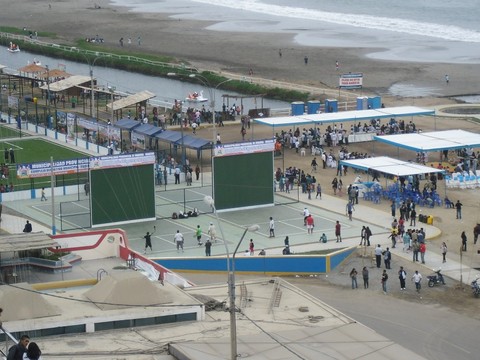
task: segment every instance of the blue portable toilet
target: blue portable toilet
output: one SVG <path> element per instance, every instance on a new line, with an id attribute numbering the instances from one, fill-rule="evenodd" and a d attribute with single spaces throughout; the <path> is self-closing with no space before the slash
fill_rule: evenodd
<path id="1" fill-rule="evenodd" d="M 304 102 L 303 102 L 297 101 L 299 102 L 292 102 L 291 105 L 291 115 L 294 116 L 303 115 L 305 110 L 305 106 Z"/>
<path id="2" fill-rule="evenodd" d="M 376 109 L 381 108 L 381 98 L 380 96 L 376 96 L 374 97 L 369 97 L 368 100 L 368 107 L 371 109 Z"/>
<path id="3" fill-rule="evenodd" d="M 357 97 L 357 105 L 356 110 L 363 110 L 368 108 L 368 102 L 369 98 L 365 96 L 361 97 Z"/>
<path id="4" fill-rule="evenodd" d="M 320 101 L 316 100 L 312 100 L 307 102 L 307 113 L 310 114 L 315 114 L 319 112 L 320 108 Z"/>
<path id="5" fill-rule="evenodd" d="M 335 99 L 326 99 L 325 102 L 325 112 L 328 113 L 338 112 L 338 101 Z"/>

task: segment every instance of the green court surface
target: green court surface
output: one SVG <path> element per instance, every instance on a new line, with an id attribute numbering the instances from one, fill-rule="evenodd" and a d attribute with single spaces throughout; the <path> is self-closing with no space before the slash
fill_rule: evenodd
<path id="1" fill-rule="evenodd" d="M 0 139 L 13 138 L 27 137 L 30 136 L 29 134 L 19 130 L 11 126 L 1 125 L 0 126 Z"/>
<path id="2" fill-rule="evenodd" d="M 54 161 L 59 160 L 75 159 L 89 157 L 86 154 L 39 138 L 27 138 L 23 139 L 7 140 L 0 141 L 0 152 L 1 163 L 8 164 L 9 170 L 9 174 L 8 179 L 2 180 L 9 184 L 13 184 L 16 190 L 27 190 L 33 188 L 50 187 L 50 178 L 37 178 L 32 181 L 29 179 L 17 179 L 16 172 L 16 164 L 25 164 L 46 161 L 50 161 L 52 155 Z M 61 177 L 57 177 L 57 185 L 68 185 L 69 183 L 76 184 L 79 176 L 75 175 L 65 175 Z M 13 149 L 15 159 L 15 163 L 11 163 L 10 157 L 5 153 L 5 149 L 8 150 Z"/>

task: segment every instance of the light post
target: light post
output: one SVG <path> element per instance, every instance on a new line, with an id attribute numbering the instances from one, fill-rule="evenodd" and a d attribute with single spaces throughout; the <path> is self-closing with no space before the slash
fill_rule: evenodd
<path id="1" fill-rule="evenodd" d="M 212 115 L 213 134 L 212 139 L 212 148 L 215 146 L 217 133 L 216 130 L 215 105 L 215 97 L 217 88 L 221 85 L 225 83 L 234 80 L 232 79 L 227 79 L 219 83 L 214 87 L 212 87 L 212 86 L 207 78 L 201 75 L 197 74 L 190 74 L 189 77 L 198 79 L 202 84 L 206 86 L 209 93 L 210 100 L 210 104 L 209 104 Z"/>
<path id="2" fill-rule="evenodd" d="M 230 331 L 230 360 L 237 360 L 237 345 L 236 322 L 235 290 L 235 255 L 243 240 L 247 232 L 254 232 L 259 229 L 259 225 L 252 225 L 249 227 L 245 228 L 241 238 L 236 247 L 232 259 L 232 263 L 230 266 L 230 257 L 227 244 L 218 214 L 216 210 L 213 198 L 210 196 L 204 196 L 204 202 L 211 207 L 216 218 L 218 225 L 225 247 L 227 262 L 228 279 L 227 279 L 229 303 Z"/>
<path id="3" fill-rule="evenodd" d="M 98 55 L 98 52 L 95 52 L 96 57 L 91 61 L 90 62 L 90 58 L 81 52 L 80 53 L 80 49 L 71 47 L 72 52 L 73 50 L 77 51 L 77 53 L 82 55 L 85 59 L 87 63 L 89 66 L 89 72 L 91 85 L 90 86 L 91 93 L 90 110 L 90 116 L 97 119 L 98 111 L 96 115 L 94 112 L 95 92 L 94 86 L 93 67 L 94 67 L 97 60 L 102 58 L 104 56 Z"/>

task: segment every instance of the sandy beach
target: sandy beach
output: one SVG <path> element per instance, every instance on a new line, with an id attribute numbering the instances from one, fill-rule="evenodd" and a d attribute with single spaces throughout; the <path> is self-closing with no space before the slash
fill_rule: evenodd
<path id="1" fill-rule="evenodd" d="M 40 38 L 40 40 L 72 44 L 75 40 L 98 36 L 105 39 L 105 46 L 118 47 L 120 38 L 133 39 L 131 44 L 125 43 L 125 49 L 168 55 L 189 63 L 203 70 L 227 71 L 246 75 L 252 69 L 255 76 L 270 79 L 322 87 L 337 87 L 339 74 L 346 72 L 364 72 L 364 93 L 373 93 L 388 97 L 393 84 L 404 98 L 426 97 L 421 101 L 427 105 L 438 103 L 433 98 L 456 95 L 474 94 L 478 92 L 477 84 L 470 76 L 478 71 L 479 64 L 460 64 L 422 63 L 374 60 L 364 55 L 381 49 L 332 48 L 306 47 L 295 43 L 293 34 L 285 34 L 215 31 L 205 29 L 213 23 L 203 21 L 174 19 L 168 14 L 156 14 L 134 13 L 123 7 L 115 7 L 104 1 L 75 1 L 71 0 L 57 1 L 35 1 L 20 0 L 11 3 L 0 15 L 2 26 L 25 27 L 34 31 L 56 33 L 56 38 Z M 450 77 L 450 85 L 445 85 L 444 76 L 448 73 Z M 334 63 L 338 60 L 341 68 L 337 72 Z M 303 62 L 306 55 L 309 59 L 308 66 Z M 412 105 L 414 100 L 401 99 Z M 136 40 L 141 36 L 141 46 Z M 282 58 L 278 53 L 282 48 Z"/>

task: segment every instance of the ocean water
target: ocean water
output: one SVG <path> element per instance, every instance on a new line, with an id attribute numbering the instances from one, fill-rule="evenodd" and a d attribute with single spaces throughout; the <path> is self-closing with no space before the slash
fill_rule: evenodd
<path id="1" fill-rule="evenodd" d="M 480 63 L 480 23 L 478 19 L 478 0 L 328 0 L 247 0 L 111 0 L 114 5 L 128 7 L 137 12 L 169 13 L 175 18 L 217 21 L 209 29 L 218 31 L 285 32 L 294 34 L 294 43 L 310 46 L 324 46 L 378 48 L 378 50 L 372 50 L 368 56 L 378 59 L 429 62 L 462 63 Z"/>

